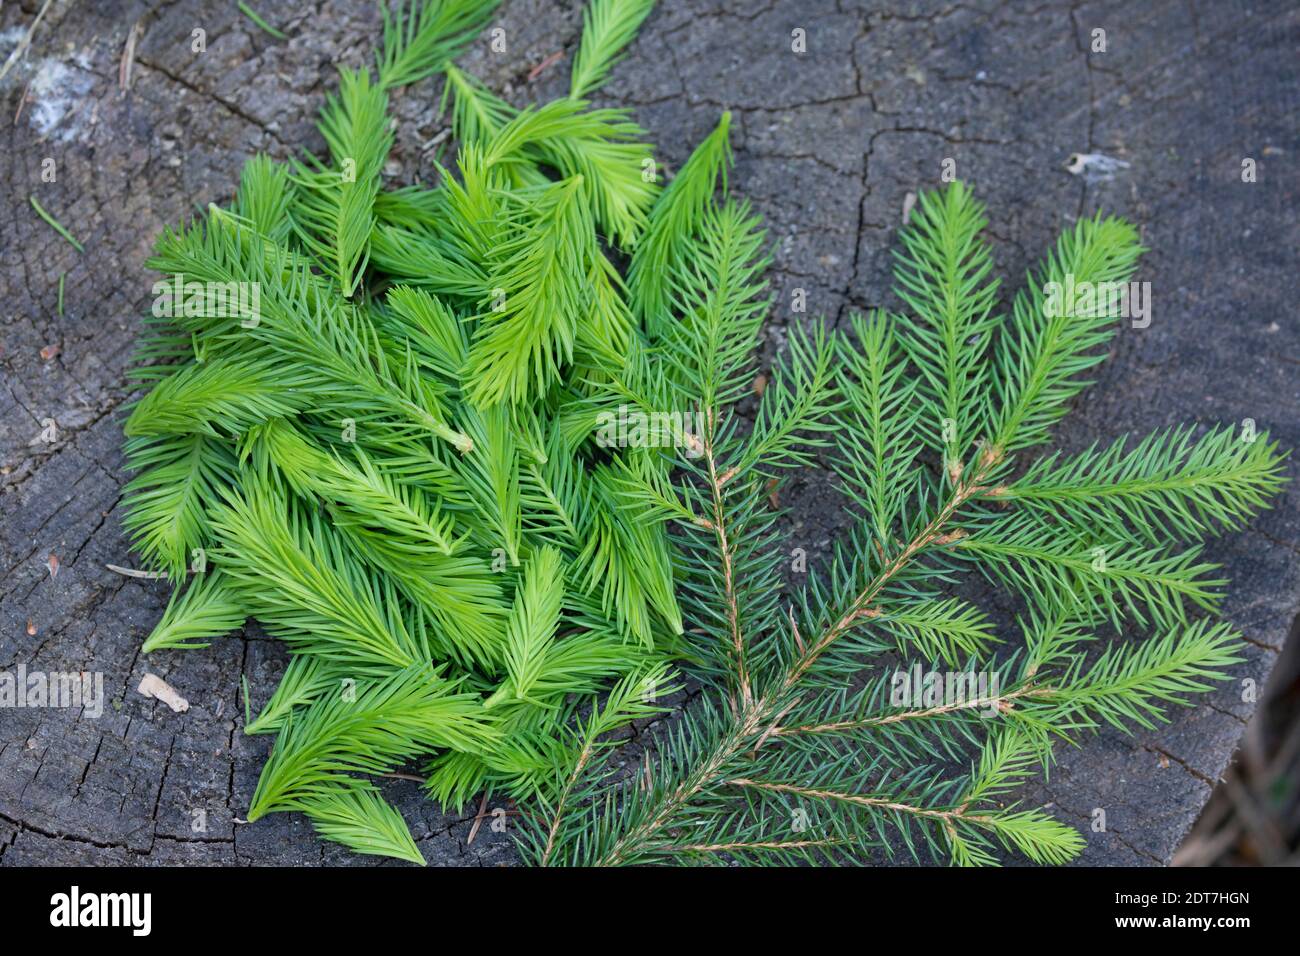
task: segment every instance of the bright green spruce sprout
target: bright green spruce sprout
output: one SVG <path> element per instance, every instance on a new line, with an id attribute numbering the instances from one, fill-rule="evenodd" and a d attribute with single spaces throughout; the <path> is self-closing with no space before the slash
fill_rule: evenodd
<path id="1" fill-rule="evenodd" d="M 363 852 L 422 863 L 418 845 L 372 779 L 422 761 L 430 797 L 457 808 L 485 790 L 519 802 L 523 857 L 540 864 L 843 860 L 901 851 L 964 863 L 995 863 L 1000 848 L 1051 864 L 1078 854 L 1082 837 L 1042 810 L 1005 804 L 1013 788 L 1047 764 L 1052 743 L 1101 724 L 1149 726 L 1235 664 L 1236 633 L 1209 618 L 1224 584 L 1198 555 L 1198 539 L 1245 523 L 1281 485 L 1281 456 L 1266 436 L 1179 428 L 1066 456 L 1033 457 L 1115 332 L 1116 318 L 1082 298 L 1049 303 L 1047 284 L 1127 282 L 1141 252 L 1132 226 L 1098 216 L 1070 229 L 1002 318 L 980 206 L 962 183 L 923 196 L 901 240 L 896 289 L 911 315 L 852 316 L 851 331 L 795 330 L 748 427 L 734 410 L 751 393 L 766 303 L 766 236 L 747 204 L 727 197 L 728 116 L 661 191 L 650 146 L 627 112 L 587 105 L 653 6 L 646 0 L 592 0 L 566 98 L 519 111 L 450 63 L 492 16 L 494 0 L 433 0 L 387 9 L 376 69 L 344 70 L 320 118 L 329 156 L 247 162 L 234 202 L 160 236 L 151 265 L 181 290 L 150 318 L 125 446 L 136 476 L 126 488 L 127 526 L 144 561 L 172 577 L 177 589 L 144 650 L 195 648 L 253 618 L 293 652 L 278 688 L 244 730 L 277 735 L 247 816 L 301 810 L 324 837 Z M 775 481 L 828 455 L 854 515 L 854 533 L 797 594 L 785 591 Z M 381 177 L 392 140 L 386 92 L 441 72 L 460 152 L 435 187 L 388 188 Z M 888 695 L 897 659 L 995 675 L 984 698 L 900 708 Z M 616 773 L 611 732 L 666 711 L 659 702 L 682 686 L 675 667 L 704 689 L 631 778 Z M 1022 602 L 1019 640 L 946 588 L 968 568 L 1008 587 Z M 1136 637 L 1095 654 L 1101 627 Z M 663 428 L 610 432 L 628 417 Z"/>

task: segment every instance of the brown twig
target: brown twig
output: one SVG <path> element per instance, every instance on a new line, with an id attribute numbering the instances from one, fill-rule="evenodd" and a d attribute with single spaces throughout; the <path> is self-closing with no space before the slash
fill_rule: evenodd
<path id="1" fill-rule="evenodd" d="M 816 799 L 832 800 L 856 805 L 886 809 L 944 821 L 949 824 L 957 819 L 978 823 L 990 822 L 991 818 L 984 816 L 972 816 L 965 813 L 965 806 L 952 810 L 941 810 L 905 804 L 886 798 L 870 797 L 844 792 L 804 787 L 791 784 L 772 783 L 741 778 L 726 781 L 729 785 L 789 794 Z"/>
<path id="2" fill-rule="evenodd" d="M 26 103 L 28 102 L 31 83 L 30 79 L 25 86 L 19 100 L 18 106 L 13 117 L 13 124 L 16 128 Z"/>
<path id="3" fill-rule="evenodd" d="M 481 826 L 481 824 L 486 815 L 487 804 L 490 793 L 489 789 L 485 789 L 482 796 L 479 808 L 466 841 L 467 846 L 472 844 Z"/>
<path id="4" fill-rule="evenodd" d="M 141 31 L 141 25 L 138 20 L 131 28 L 127 36 L 119 65 L 119 88 L 123 97 L 130 90 L 132 81 L 132 72 L 135 61 L 136 47 Z"/>
<path id="5" fill-rule="evenodd" d="M 425 783 L 425 778 L 417 775 L 395 772 L 376 773 L 376 775 L 384 778 L 409 781 L 422 784 Z"/>
<path id="6" fill-rule="evenodd" d="M 147 571 L 123 567 L 111 564 L 106 564 L 105 568 L 113 572 L 125 576 L 143 579 L 162 579 L 168 577 L 168 572 L 162 571 Z"/>
<path id="7" fill-rule="evenodd" d="M 30 46 L 35 32 L 51 4 L 52 0 L 45 0 L 36 17 L 0 69 L 0 81 L 4 78 L 17 62 L 26 52 Z"/>
<path id="8" fill-rule="evenodd" d="M 801 734 L 839 733 L 919 719 L 924 719 L 969 709 L 977 709 L 991 705 L 1006 713 L 1014 700 L 1025 697 L 1050 696 L 1051 688 L 1026 686 L 1008 694 L 991 697 L 984 697 L 962 702 L 863 719 L 771 728 L 770 733 L 774 736 L 791 736 Z"/>
<path id="9" fill-rule="evenodd" d="M 709 427 L 703 443 L 713 507 L 713 527 L 721 553 L 723 577 L 724 595 L 727 605 L 728 622 L 731 633 L 732 651 L 736 664 L 738 688 L 740 692 L 742 707 L 752 703 L 752 690 L 745 655 L 744 641 L 739 622 L 739 612 L 734 583 L 733 556 L 725 525 L 722 488 L 726 475 L 719 476 L 713 443 L 712 415 L 709 415 Z"/>
<path id="10" fill-rule="evenodd" d="M 551 54 L 531 69 L 527 76 L 527 81 L 531 83 L 535 81 L 544 71 L 564 57 L 564 51 L 561 50 Z"/>
<path id="11" fill-rule="evenodd" d="M 840 845 L 845 841 L 830 838 L 824 839 L 780 841 L 768 841 L 703 844 L 679 844 L 666 848 L 678 852 L 703 852 L 720 853 L 751 850 L 780 850 L 835 846 Z"/>
<path id="12" fill-rule="evenodd" d="M 547 865 L 554 848 L 556 835 L 565 810 L 565 806 L 580 775 L 585 768 L 590 759 L 595 747 L 595 740 L 589 737 L 585 741 L 573 768 L 558 799 L 548 832 L 546 845 L 540 863 L 543 867 Z"/>
<path id="13" fill-rule="evenodd" d="M 796 697 L 780 712 L 775 716 L 772 722 L 759 738 L 753 748 L 752 755 L 756 756 L 758 752 L 767 740 L 777 731 L 780 720 L 799 702 L 799 698 Z"/>

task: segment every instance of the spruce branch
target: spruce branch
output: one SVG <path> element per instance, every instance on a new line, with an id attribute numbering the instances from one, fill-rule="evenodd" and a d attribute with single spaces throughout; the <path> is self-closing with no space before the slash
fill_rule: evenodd
<path id="1" fill-rule="evenodd" d="M 374 790 L 357 789 L 331 792 L 306 799 L 302 802 L 302 808 L 321 838 L 345 845 L 356 852 L 391 857 L 424 866 L 425 862 L 400 814 Z"/>
<path id="2" fill-rule="evenodd" d="M 1066 460 L 1055 454 L 1036 460 L 1021 478 L 989 493 L 998 499 L 1043 513 L 1063 514 L 1076 524 L 1094 523 L 1117 529 L 1127 528 L 1158 542 L 1166 536 L 1185 539 L 1206 534 L 1217 528 L 1234 531 L 1259 510 L 1282 485 L 1282 456 L 1266 432 L 1243 439 L 1233 428 L 1212 428 L 1194 441 L 1194 429 L 1177 427 L 1148 435 L 1136 443 L 1121 439 L 1100 450 L 1096 446 Z"/>
<path id="3" fill-rule="evenodd" d="M 240 184 L 233 211 L 247 221 L 260 233 L 277 242 L 283 242 L 287 239 L 291 225 L 289 212 L 294 200 L 293 187 L 288 166 L 274 161 L 262 154 L 257 154 L 246 163 L 241 173 Z"/>
<path id="4" fill-rule="evenodd" d="M 1023 357 L 996 342 L 988 255 L 978 239 L 984 213 L 963 187 L 923 200 L 921 217 L 907 233 L 899 271 L 901 296 L 923 324 L 900 349 L 887 316 L 851 320 L 853 332 L 834 345 L 847 374 L 837 404 L 822 412 L 842 432 L 837 469 L 863 506 L 861 551 L 812 583 L 803 614 L 784 627 L 746 617 L 737 570 L 736 498 L 761 496 L 721 463 L 723 453 L 745 455 L 746 443 L 766 444 L 762 418 L 748 439 L 717 427 L 726 400 L 735 401 L 746 356 L 747 315 L 723 308 L 729 271 L 704 243 L 692 257 L 700 280 L 668 278 L 676 322 L 661 334 L 671 357 L 660 377 L 702 399 L 707 412 L 701 461 L 680 460 L 687 503 L 689 548 L 705 547 L 714 567 L 689 570 L 713 612 L 704 619 L 730 697 L 683 719 L 684 729 L 662 741 L 658 769 L 649 764 L 640 784 L 606 789 L 577 821 L 552 817 L 545 862 L 618 865 L 730 855 L 759 862 L 820 852 L 853 853 L 875 846 L 882 825 L 895 831 L 914 853 L 919 842 L 961 864 L 996 863 L 998 846 L 1041 863 L 1064 863 L 1083 848 L 1079 835 L 1040 810 L 986 806 L 1048 763 L 1051 740 L 1106 722 L 1146 724 L 1231 665 L 1235 637 L 1227 626 L 1187 625 L 1187 603 L 1211 610 L 1221 583 L 1191 550 L 1170 551 L 1164 530 L 1186 537 L 1247 518 L 1275 487 L 1280 458 L 1265 440 L 1255 452 L 1240 452 L 1214 433 L 1193 450 L 1185 438 L 1147 438 L 1134 453 L 1091 451 L 1061 467 L 1053 457 L 1030 465 L 1023 478 L 1008 482 L 1009 452 L 1043 440 L 1113 322 L 1075 302 L 1065 306 L 1073 322 L 1061 322 L 1032 290 L 1017 302 Z M 830 688 L 887 646 L 870 633 L 891 634 L 928 660 L 990 659 L 998 640 L 979 610 L 933 591 L 974 555 L 983 570 L 1017 587 L 1029 602 L 1022 678 L 1005 689 L 927 707 L 886 708 L 877 689 L 835 697 Z M 1102 282 L 1129 277 L 1138 251 L 1132 231 L 1118 221 L 1096 219 L 1064 238 L 1044 275 L 1079 274 Z M 1168 634 L 1130 653 L 1114 649 L 1085 670 L 1090 627 L 1107 616 L 1114 623 L 1155 621 Z M 927 740 L 953 756 L 973 748 L 979 759 L 966 782 L 924 775 L 913 762 Z M 782 839 L 770 828 L 791 801 L 819 805 L 827 815 L 823 837 Z M 865 770 L 824 744 L 869 733 L 882 749 Z M 917 469 L 917 444 L 944 452 L 939 485 Z M 1016 367 L 999 402 L 987 363 Z M 963 422 L 933 443 L 921 423 L 945 418 Z M 884 765 L 911 767 L 895 786 L 881 787 Z M 931 363 L 917 388 L 906 376 L 907 365 Z M 812 408 L 816 386 L 808 379 L 796 390 Z M 1176 522 L 1155 532 L 1146 509 Z M 730 323 L 735 351 L 719 346 Z M 649 396 L 661 387 L 641 380 L 636 387 Z M 1147 518 L 1141 533 L 1127 526 Z"/>
<path id="5" fill-rule="evenodd" d="M 1106 358 L 1098 348 L 1109 340 L 1116 330 L 1117 316 L 1107 297 L 1094 294 L 1096 289 L 1127 283 L 1136 270 L 1138 258 L 1143 251 L 1133 227 L 1124 221 L 1098 216 L 1078 221 L 1073 230 L 1063 233 L 1055 248 L 1014 300 L 1009 333 L 999 337 L 994 360 L 996 406 L 989 445 L 1000 453 L 1034 445 L 1048 439 L 1048 427 L 1067 413 L 1069 401 L 1089 383 L 1078 375 Z M 1062 290 L 1054 298 L 1048 289 Z"/>
<path id="6" fill-rule="evenodd" d="M 989 279 L 993 260 L 981 233 L 987 223 L 983 207 L 964 184 L 957 182 L 945 191 L 923 193 L 907 229 L 902 233 L 895 275 L 899 295 L 919 321 L 908 326 L 904 340 L 913 364 L 920 371 L 925 390 L 941 415 L 939 422 L 927 422 L 919 434 L 930 447 L 941 449 L 949 472 L 960 465 L 973 441 L 987 433 L 989 370 L 984 357 L 997 321 L 993 311 L 999 282 Z"/>
<path id="7" fill-rule="evenodd" d="M 665 278 L 686 259 L 686 244 L 710 206 L 710 200 L 720 178 L 725 186 L 726 168 L 730 161 L 729 137 L 730 113 L 724 113 L 717 128 L 695 150 L 682 168 L 660 195 L 649 216 L 649 222 L 633 256 L 628 272 L 629 301 L 635 312 L 652 336 L 658 336 L 667 326 L 668 291 Z"/>
<path id="8" fill-rule="evenodd" d="M 128 466 L 139 473 L 122 489 L 126 513 L 124 524 L 135 545 L 149 564 L 166 571 L 173 579 L 180 579 L 195 554 L 209 545 L 208 510 L 219 498 L 219 489 L 231 486 L 237 463 L 232 449 L 224 441 L 199 433 L 128 438 L 125 445 Z"/>
<path id="9" fill-rule="evenodd" d="M 490 745 L 496 733 L 483 716 L 480 702 L 475 695 L 464 693 L 425 664 L 413 664 L 377 681 L 355 682 L 356 687 L 319 699 L 287 722 L 260 777 L 249 810 L 250 823 L 268 812 L 308 808 L 323 796 L 366 788 L 362 780 L 349 774 L 390 772 L 422 748 L 449 747 L 474 750 Z"/>
<path id="10" fill-rule="evenodd" d="M 375 57 L 380 86 L 384 89 L 409 85 L 445 69 L 480 32 L 495 11 L 499 0 L 413 0 L 409 8 L 403 0 L 391 5 L 380 3 L 383 25 L 383 42 Z"/>
<path id="11" fill-rule="evenodd" d="M 142 646 L 145 653 L 163 649 L 197 649 L 209 646 L 208 638 L 220 636 L 241 627 L 247 619 L 242 604 L 227 585 L 219 570 L 197 576 L 186 586 L 178 586 L 170 599 L 161 619 Z"/>
<path id="12" fill-rule="evenodd" d="M 503 127 L 512 119 L 516 112 L 509 104 L 495 95 L 478 80 L 453 65 L 446 69 L 447 82 L 444 92 L 444 107 L 449 99 L 452 110 L 452 128 L 458 140 L 467 146 L 484 146 Z"/>
<path id="13" fill-rule="evenodd" d="M 547 808 L 550 821 L 540 853 L 540 863 L 547 865 L 555 849 L 558 829 L 570 804 L 591 796 L 590 790 L 578 791 L 585 771 L 599 748 L 609 746 L 600 739 L 635 719 L 649 716 L 662 711 L 648 702 L 649 696 L 673 693 L 676 688 L 668 685 L 668 671 L 661 665 L 642 672 L 630 674 L 615 685 L 602 703 L 594 705 L 580 735 L 580 744 L 571 762 L 571 767 L 559 789 L 554 805 Z"/>
<path id="14" fill-rule="evenodd" d="M 211 522 L 222 543 L 216 552 L 217 560 L 249 611 L 273 633 L 300 650 L 364 669 L 373 666 L 410 667 L 421 658 L 412 636 L 391 613 L 384 586 L 366 570 L 349 559 L 341 544 L 327 534 L 318 515 L 304 515 L 282 494 L 257 490 L 214 507 Z"/>
<path id="15" fill-rule="evenodd" d="M 654 0 L 592 0 L 583 11 L 583 28 L 578 52 L 574 58 L 570 86 L 570 96 L 575 99 L 583 99 L 606 82 L 610 70 L 620 57 L 622 49 L 628 45 L 654 6 Z"/>
<path id="16" fill-rule="evenodd" d="M 866 432 L 861 446 L 837 442 L 837 459 L 833 465 L 856 501 L 860 502 L 870 519 L 870 531 L 876 542 L 893 540 L 894 526 L 911 488 L 912 465 L 921 445 L 912 439 L 921 413 L 916 400 L 916 384 L 905 379 L 907 367 L 887 316 L 878 312 L 868 319 L 856 314 L 850 317 L 854 336 L 837 339 L 837 347 L 844 374 L 839 387 L 846 403 L 836 418 L 843 427 L 859 427 Z"/>
<path id="17" fill-rule="evenodd" d="M 478 330 L 468 355 L 465 374 L 470 384 L 470 399 L 484 408 L 506 401 L 517 404 L 548 389 L 560 376 L 562 367 L 571 360 L 579 320 L 586 309 L 585 266 L 596 253 L 588 209 L 579 201 L 580 178 L 575 177 L 548 188 L 522 225 L 519 234 L 499 249 L 490 282 L 499 291 L 499 308 L 480 313 Z"/>
<path id="18" fill-rule="evenodd" d="M 564 593 L 560 564 L 560 552 L 553 548 L 541 548 L 529 561 L 506 628 L 506 667 L 510 691 L 516 699 L 528 699 L 541 675 L 559 623 Z M 504 686 L 485 707 L 504 691 Z"/>
<path id="19" fill-rule="evenodd" d="M 374 225 L 373 206 L 380 187 L 380 175 L 393 141 L 387 118 L 387 99 L 382 86 L 373 84 L 369 71 L 342 69 L 338 96 L 329 95 L 318 126 L 328 145 L 333 163 L 329 168 L 313 157 L 295 164 L 296 201 L 289 209 L 294 231 L 307 250 L 327 264 L 343 295 L 349 297 L 356 293 L 369 257 L 369 241 Z"/>
<path id="20" fill-rule="evenodd" d="M 292 657 L 274 692 L 255 718 L 246 724 L 244 733 L 257 734 L 278 732 L 295 707 L 305 706 L 326 693 L 346 686 L 344 682 L 351 676 L 349 667 L 338 665 L 322 657 L 305 654 Z"/>

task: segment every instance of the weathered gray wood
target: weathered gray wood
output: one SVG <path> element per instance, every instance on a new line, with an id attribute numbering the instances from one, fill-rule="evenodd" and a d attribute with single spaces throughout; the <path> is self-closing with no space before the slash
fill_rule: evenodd
<path id="1" fill-rule="evenodd" d="M 775 247 L 772 348 L 780 347 L 794 289 L 806 289 L 811 314 L 888 304 L 889 251 L 907 192 L 937 183 L 946 156 L 989 204 L 999 270 L 1013 280 L 1072 218 L 1103 206 L 1138 221 L 1151 251 L 1142 269 L 1155 303 L 1152 326 L 1119 334 L 1111 361 L 1060 434 L 1066 446 L 1183 421 L 1255 421 L 1289 446 L 1300 445 L 1300 324 L 1296 320 L 1298 11 L 1288 2 L 1014 3 L 664 2 L 652 16 L 603 98 L 635 109 L 671 169 L 727 108 L 735 112 L 736 186 L 768 218 Z M 119 578 L 105 564 L 132 564 L 120 526 L 122 379 L 153 278 L 142 266 L 155 233 L 194 206 L 230 198 L 242 160 L 258 149 L 283 157 L 303 143 L 320 144 L 311 126 L 337 63 L 364 63 L 379 33 L 372 5 L 329 0 L 320 4 L 256 4 L 291 40 L 272 40 L 225 3 L 53 5 L 26 58 L 0 85 L 0 311 L 4 324 L 0 402 L 0 668 L 102 671 L 111 704 L 99 720 L 53 709 L 0 711 L 0 863 L 357 863 L 356 857 L 316 841 L 305 821 L 284 815 L 240 825 L 269 741 L 241 735 L 240 674 L 264 701 L 286 659 L 255 627 L 199 653 L 162 653 L 145 662 L 137 649 L 166 601 L 166 585 Z M 1086 863 L 1165 863 L 1204 802 L 1253 709 L 1234 680 L 1156 732 L 1102 735 L 1063 757 L 1048 786 L 1032 792 L 1089 835 Z M 1225 609 L 1252 643 L 1237 678 L 1264 681 L 1297 613 L 1299 516 L 1294 488 L 1253 529 L 1210 545 L 1236 582 Z M 580 5 L 508 0 L 498 17 L 509 52 L 493 56 L 481 42 L 465 64 L 517 103 L 563 91 L 568 58 L 529 83 L 528 72 L 554 52 L 575 49 Z M 469 816 L 446 816 L 420 797 L 417 784 L 397 780 L 389 787 L 431 863 L 494 864 L 512 859 L 507 839 L 484 828 L 468 848 Z M 398 95 L 397 181 L 429 175 L 438 85 L 430 81 Z M 837 520 L 823 481 L 810 474 L 785 495 L 795 507 L 789 546 L 824 555 Z M 1086 182 L 1063 168 L 1073 152 L 1102 152 L 1130 163 L 1107 181 Z M 145 668 L 169 680 L 192 704 L 182 715 L 134 693 Z M 28 0 L 0 9 L 0 60 L 40 5 Z M 86 244 L 81 256 L 31 213 L 31 192 Z M 131 92 L 118 94 L 119 60 L 129 28 L 141 24 Z M 1088 54 L 1093 28 L 1106 30 L 1108 52 Z M 1240 181 L 1244 157 L 1258 162 L 1258 183 Z M 1106 809 L 1107 832 L 1088 830 L 1093 808 Z M 792 29 L 807 30 L 807 53 L 791 52 Z M 39 441 L 45 418 L 58 422 L 57 443 Z M 55 313 L 59 274 L 66 273 L 65 316 Z M 42 159 L 56 161 L 57 183 L 41 182 Z M 191 53 L 193 29 L 206 30 L 207 52 Z M 207 832 L 193 831 L 194 810 L 206 811 Z"/>

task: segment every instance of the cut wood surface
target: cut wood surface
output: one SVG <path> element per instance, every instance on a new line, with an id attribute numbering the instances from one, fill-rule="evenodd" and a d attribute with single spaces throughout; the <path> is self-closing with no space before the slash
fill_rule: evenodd
<path id="1" fill-rule="evenodd" d="M 1300 9 L 1290 2 L 1003 3 L 663 0 L 598 100 L 634 109 L 670 172 L 729 109 L 737 158 L 731 182 L 767 219 L 775 252 L 768 354 L 779 351 L 801 295 L 809 316 L 896 304 L 889 291 L 890 251 L 910 193 L 939 184 L 945 158 L 988 205 L 997 266 L 1010 291 L 1062 226 L 1101 207 L 1136 222 L 1149 249 L 1137 278 L 1151 283 L 1150 326 L 1122 328 L 1098 380 L 1058 432 L 1063 448 L 1184 422 L 1253 422 L 1289 448 L 1300 447 L 1300 282 L 1296 265 L 1300 144 Z M 0 709 L 0 864 L 373 864 L 318 839 L 299 814 L 276 814 L 248 826 L 242 819 L 271 739 L 245 736 L 241 678 L 247 676 L 254 708 L 268 699 L 288 655 L 254 625 L 201 651 L 139 653 L 169 594 L 167 582 L 120 575 L 105 566 L 135 566 L 121 524 L 123 380 L 155 277 L 142 266 L 157 233 L 195 208 L 230 199 L 243 161 L 259 150 L 279 158 L 322 144 L 312 124 L 340 65 L 367 64 L 381 31 L 373 4 L 336 1 L 254 4 L 288 39 L 272 38 L 227 2 L 54 2 L 0 86 L 0 375 L 0 669 L 103 674 L 103 714 L 53 707 Z M 1109 730 L 1062 754 L 1048 784 L 1026 792 L 1088 837 L 1082 864 L 1167 864 L 1224 769 L 1300 607 L 1300 489 L 1294 484 L 1247 531 L 1211 541 L 1208 553 L 1234 580 L 1223 610 L 1250 642 L 1233 678 L 1157 729 L 1125 735 Z M 493 23 L 505 31 L 506 53 L 480 39 L 460 63 L 518 105 L 563 93 L 581 24 L 581 3 L 507 0 Z M 430 864 L 512 863 L 511 838 L 469 812 L 450 816 L 423 798 L 417 781 L 384 781 Z M 433 178 L 441 81 L 426 81 L 393 96 L 398 139 L 388 171 L 393 185 Z M 839 505 L 824 474 L 806 473 L 784 491 L 790 547 L 824 556 L 839 525 Z M 23 39 L 44 0 L 23 0 L 0 8 L 0 65 Z M 190 703 L 183 713 L 136 691 L 149 672 Z M 79 251 L 34 212 L 31 195 L 85 247 Z M 806 53 L 792 52 L 793 30 L 806 30 Z M 1092 52 L 1096 30 L 1105 30 L 1106 52 Z"/>

